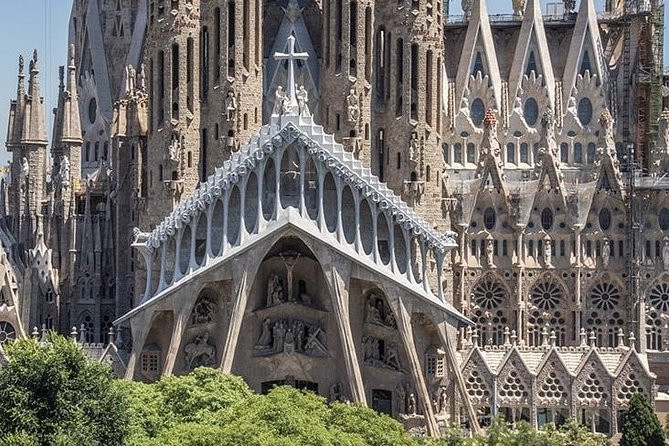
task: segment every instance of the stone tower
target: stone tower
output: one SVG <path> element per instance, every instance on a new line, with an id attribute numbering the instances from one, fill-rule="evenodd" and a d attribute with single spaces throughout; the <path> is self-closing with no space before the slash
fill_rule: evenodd
<path id="1" fill-rule="evenodd" d="M 41 205 L 44 194 L 44 180 L 46 164 L 46 150 L 47 142 L 43 99 L 41 95 L 37 51 L 35 51 L 29 65 L 29 79 L 27 93 L 24 84 L 24 66 L 23 57 L 19 59 L 17 98 L 11 104 L 6 148 L 12 152 L 12 181 L 10 195 L 10 211 L 13 219 L 12 228 L 19 241 L 19 253 L 23 254 L 23 247 L 34 246 L 34 232 L 37 226 L 37 215 L 42 213 Z"/>
<path id="2" fill-rule="evenodd" d="M 235 151 L 253 135 L 261 125 L 262 117 L 263 79 L 262 42 L 262 0 L 243 0 L 219 1 L 202 3 L 199 45 L 199 95 L 201 106 L 199 166 L 200 180 L 203 181 Z"/>

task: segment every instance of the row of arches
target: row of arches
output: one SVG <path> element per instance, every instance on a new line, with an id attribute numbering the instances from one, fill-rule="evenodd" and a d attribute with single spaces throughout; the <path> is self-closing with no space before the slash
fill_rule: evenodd
<path id="1" fill-rule="evenodd" d="M 287 208 L 294 208 L 300 215 L 316 224 L 322 233 L 326 233 L 353 249 L 360 255 L 402 277 L 411 283 L 421 285 L 428 294 L 440 289 L 438 279 L 429 284 L 428 265 L 438 257 L 425 243 L 372 200 L 334 174 L 331 169 L 320 163 L 316 163 L 312 157 L 295 145 L 276 150 L 273 155 L 259 163 L 256 168 L 193 217 L 190 222 L 161 244 L 161 248 L 151 255 L 152 271 L 156 273 L 147 281 L 146 298 L 170 286 L 186 275 L 243 243 L 249 236 L 260 233 Z"/>

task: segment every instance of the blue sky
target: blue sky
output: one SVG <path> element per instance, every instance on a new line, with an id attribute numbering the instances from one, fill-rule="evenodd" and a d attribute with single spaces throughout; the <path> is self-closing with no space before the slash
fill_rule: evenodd
<path id="1" fill-rule="evenodd" d="M 17 54 L 23 54 L 27 61 L 31 56 L 33 49 L 38 48 L 42 91 L 45 98 L 45 106 L 50 138 L 52 119 L 51 110 L 55 107 L 57 98 L 58 66 L 65 64 L 67 56 L 67 26 L 72 4 L 72 0 L 2 0 L 3 11 L 0 17 L 0 54 L 0 163 L 4 164 L 10 158 L 4 147 L 6 136 L 7 118 L 10 99 L 14 98 L 16 93 Z M 511 0 L 488 0 L 489 14 L 507 13 L 511 11 Z M 460 14 L 460 0 L 451 0 L 451 14 Z M 669 63 L 667 37 L 669 33 L 665 33 L 665 65 Z M 604 0 L 597 0 L 599 10 Z M 665 28 L 667 25 L 668 13 L 665 17 Z M 548 0 L 542 0 L 543 5 Z"/>

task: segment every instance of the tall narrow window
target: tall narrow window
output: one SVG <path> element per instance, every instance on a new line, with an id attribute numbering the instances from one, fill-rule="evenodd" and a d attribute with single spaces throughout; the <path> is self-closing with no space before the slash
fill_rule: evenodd
<path id="1" fill-rule="evenodd" d="M 255 32 L 255 40 L 254 44 L 256 65 L 260 66 L 262 62 L 260 56 L 260 45 L 261 27 L 262 21 L 261 6 L 262 2 L 258 0 L 255 0 L 255 14 L 254 21 L 256 25 Z"/>
<path id="2" fill-rule="evenodd" d="M 336 52 L 336 71 L 337 73 L 341 72 L 342 58 L 342 49 L 343 21 L 343 0 L 336 0 L 336 24 L 335 28 L 336 34 L 335 38 Z"/>
<path id="3" fill-rule="evenodd" d="M 218 83 L 220 79 L 221 67 L 221 41 L 222 37 L 221 26 L 221 10 L 218 6 L 214 10 L 214 40 L 215 38 L 214 47 L 215 51 L 214 64 L 214 78 L 216 83 Z"/>
<path id="4" fill-rule="evenodd" d="M 154 105 L 155 104 L 156 92 L 155 92 L 154 69 L 154 62 L 152 58 L 149 61 L 149 74 L 148 72 L 150 99 Z M 153 132 L 154 120 L 154 106 L 149 107 L 149 119 L 150 131 Z"/>
<path id="5" fill-rule="evenodd" d="M 467 163 L 471 164 L 475 163 L 475 147 L 474 143 L 468 143 L 467 146 Z"/>
<path id="6" fill-rule="evenodd" d="M 563 163 L 568 163 L 568 157 L 569 145 L 566 143 L 561 143 L 560 148 L 560 161 Z"/>
<path id="7" fill-rule="evenodd" d="M 586 71 L 592 72 L 591 71 L 591 64 L 588 50 L 585 50 L 582 57 L 581 66 L 579 72 L 581 75 L 585 75 Z"/>
<path id="8" fill-rule="evenodd" d="M 411 119 L 418 120 L 418 94 L 419 72 L 419 47 L 417 43 L 413 43 L 411 46 L 411 105 Z"/>
<path id="9" fill-rule="evenodd" d="M 399 151 L 396 155 L 396 166 L 397 170 L 401 169 L 401 154 Z"/>
<path id="10" fill-rule="evenodd" d="M 594 163 L 595 155 L 596 150 L 595 143 L 589 143 L 587 147 L 587 151 L 586 155 L 588 164 L 592 164 Z"/>
<path id="11" fill-rule="evenodd" d="M 380 128 L 377 132 L 377 136 L 376 140 L 377 146 L 378 166 L 379 166 L 378 172 L 379 180 L 383 182 L 384 180 L 384 160 L 385 156 L 384 137 L 384 130 Z"/>
<path id="12" fill-rule="evenodd" d="M 201 140 L 200 163 L 200 182 L 205 181 L 207 176 L 207 159 L 208 137 L 208 133 L 206 128 L 201 129 Z"/>
<path id="13" fill-rule="evenodd" d="M 474 63 L 472 71 L 472 75 L 475 76 L 480 72 L 482 77 L 485 76 L 485 72 L 481 53 L 477 52 L 476 54 Z"/>
<path id="14" fill-rule="evenodd" d="M 514 143 L 508 143 L 506 149 L 506 161 L 509 163 L 515 163 L 515 147 Z"/>
<path id="15" fill-rule="evenodd" d="M 188 111 L 193 111 L 193 95 L 194 91 L 193 82 L 193 75 L 194 65 L 193 60 L 194 44 L 194 40 L 191 36 L 187 40 L 186 68 L 187 97 L 186 99 Z"/>
<path id="16" fill-rule="evenodd" d="M 357 43 L 358 11 L 358 6 L 357 1 L 351 1 L 349 5 L 349 41 L 351 46 L 355 47 Z"/>
<path id="17" fill-rule="evenodd" d="M 525 74 L 529 77 L 533 71 L 536 74 L 538 74 L 537 66 L 534 51 L 531 51 L 529 56 L 527 65 L 526 72 Z"/>
<path id="18" fill-rule="evenodd" d="M 403 93 L 402 89 L 403 85 L 403 66 L 404 60 L 403 49 L 403 39 L 397 39 L 397 48 L 395 57 L 396 65 L 396 93 L 395 91 L 396 99 L 396 116 L 402 116 L 402 103 Z"/>
<path id="19" fill-rule="evenodd" d="M 426 57 L 426 90 L 425 107 L 426 123 L 431 126 L 433 125 L 432 116 L 432 94 L 433 88 L 432 84 L 433 76 L 433 51 L 428 49 Z"/>
<path id="20" fill-rule="evenodd" d="M 243 61 L 244 67 L 247 71 L 249 70 L 250 52 L 250 41 L 249 34 L 251 30 L 250 13 L 250 9 L 249 0 L 243 0 Z"/>
<path id="21" fill-rule="evenodd" d="M 371 78 L 372 66 L 372 52 L 371 48 L 372 30 L 372 10 L 370 6 L 365 9 L 365 43 L 365 79 L 369 82 Z"/>
<path id="22" fill-rule="evenodd" d="M 573 162 L 576 164 L 581 164 L 583 163 L 582 144 L 580 143 L 575 143 L 574 146 L 574 151 Z"/>
<path id="23" fill-rule="evenodd" d="M 165 84 L 165 59 L 163 51 L 159 51 L 158 56 L 158 64 L 157 71 L 158 77 L 157 84 L 158 82 L 157 88 L 158 92 L 157 99 L 158 121 L 158 125 L 161 126 L 165 119 L 164 110 Z"/>
<path id="24" fill-rule="evenodd" d="M 173 43 L 171 51 L 171 70 L 172 98 L 172 119 L 179 119 L 179 91 L 178 93 L 179 85 L 179 46 Z"/>
<path id="25" fill-rule="evenodd" d="M 227 73 L 228 77 L 234 77 L 235 73 L 235 38 L 236 34 L 235 23 L 235 13 L 236 9 L 234 0 L 230 0 L 228 3 L 227 13 L 228 25 L 228 36 L 227 45 L 228 49 L 227 62 Z"/>
<path id="26" fill-rule="evenodd" d="M 201 33 L 200 51 L 201 79 L 201 99 L 206 100 L 208 96 L 209 84 L 209 36 L 207 27 L 203 27 Z"/>
<path id="27" fill-rule="evenodd" d="M 520 148 L 520 162 L 523 163 L 529 163 L 529 148 L 527 143 L 521 143 Z"/>
<path id="28" fill-rule="evenodd" d="M 376 36 L 375 53 L 376 75 L 376 87 L 377 97 L 383 101 L 386 99 L 385 87 L 386 83 L 386 69 L 387 71 L 385 52 L 386 40 L 385 29 L 381 27 L 377 31 Z"/>
<path id="29" fill-rule="evenodd" d="M 461 164 L 462 164 L 463 158 L 462 150 L 462 146 L 460 143 L 456 143 L 455 145 L 454 143 L 454 163 Z"/>

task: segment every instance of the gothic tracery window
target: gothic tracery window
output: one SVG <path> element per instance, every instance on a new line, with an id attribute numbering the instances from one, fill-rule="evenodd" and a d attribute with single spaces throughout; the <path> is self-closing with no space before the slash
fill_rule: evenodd
<path id="1" fill-rule="evenodd" d="M 564 299 L 564 293 L 562 288 L 553 278 L 547 280 L 541 281 L 534 285 L 530 292 L 531 308 L 529 320 L 528 335 L 529 344 L 535 346 L 541 345 L 543 341 L 542 334 L 544 328 L 549 331 L 555 331 L 559 345 L 564 345 L 566 342 L 566 321 L 564 311 L 562 307 Z"/>
<path id="2" fill-rule="evenodd" d="M 484 224 L 487 230 L 493 230 L 495 226 L 496 222 L 496 216 L 494 208 L 490 207 L 489 207 L 485 209 L 484 214 Z"/>
<path id="3" fill-rule="evenodd" d="M 583 325 L 586 330 L 595 332 L 597 345 L 607 347 L 615 347 L 617 343 L 617 337 L 619 329 L 624 327 L 625 323 L 624 318 L 623 297 L 622 293 L 618 287 L 609 281 L 602 280 L 593 287 L 587 297 L 586 302 L 586 308 L 588 309 L 584 314 L 585 319 Z"/>
<path id="4" fill-rule="evenodd" d="M 476 323 L 480 338 L 483 344 L 490 343 L 498 345 L 504 342 L 503 336 L 505 328 L 509 326 L 510 322 L 505 306 L 508 300 L 507 293 L 501 284 L 493 278 L 488 278 L 477 283 L 472 292 L 474 309 L 472 319 Z"/>
<path id="5" fill-rule="evenodd" d="M 16 339 L 16 331 L 14 327 L 8 322 L 4 321 L 0 321 L 0 345 L 3 345 L 8 342 Z"/>

